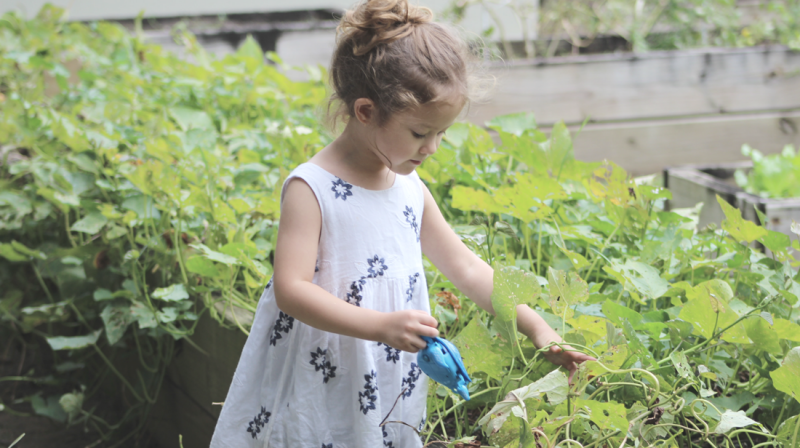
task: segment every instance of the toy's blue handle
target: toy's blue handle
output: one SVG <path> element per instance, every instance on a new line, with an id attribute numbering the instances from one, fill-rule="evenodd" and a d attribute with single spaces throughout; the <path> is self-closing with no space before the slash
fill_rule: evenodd
<path id="1" fill-rule="evenodd" d="M 470 400 L 467 384 L 472 381 L 468 376 L 459 352 L 455 346 L 444 338 L 420 336 L 428 343 L 426 347 L 418 352 L 417 358 L 418 364 L 424 373 L 431 378 L 449 388 L 466 400 Z"/>

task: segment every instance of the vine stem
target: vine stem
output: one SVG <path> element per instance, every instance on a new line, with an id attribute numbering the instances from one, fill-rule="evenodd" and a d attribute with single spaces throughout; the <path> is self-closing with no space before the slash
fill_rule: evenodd
<path id="1" fill-rule="evenodd" d="M 622 220 L 616 227 L 606 240 L 601 248 L 600 253 L 602 253 L 620 228 L 624 220 Z M 586 276 L 586 281 L 589 281 L 592 273 L 597 263 L 601 257 L 595 257 L 594 261 L 590 267 L 588 272 Z"/>
<path id="2" fill-rule="evenodd" d="M 129 389 L 132 395 L 140 402 L 144 401 L 136 392 L 132 386 L 122 374 L 115 368 L 113 364 L 105 355 L 95 343 L 91 345 L 104 361 L 107 365 L 115 374 Z"/>

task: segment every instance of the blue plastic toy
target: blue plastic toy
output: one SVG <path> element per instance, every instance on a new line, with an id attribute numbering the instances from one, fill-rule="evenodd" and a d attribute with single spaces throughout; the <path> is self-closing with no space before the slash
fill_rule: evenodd
<path id="1" fill-rule="evenodd" d="M 427 343 L 426 347 L 418 352 L 417 357 L 418 364 L 423 372 L 431 378 L 452 390 L 466 400 L 470 399 L 468 390 L 466 384 L 472 381 L 467 373 L 458 350 L 452 343 L 443 338 L 421 336 Z"/>

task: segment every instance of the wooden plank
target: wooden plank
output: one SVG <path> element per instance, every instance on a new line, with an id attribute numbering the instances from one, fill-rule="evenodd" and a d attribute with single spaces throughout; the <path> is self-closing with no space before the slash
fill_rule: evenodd
<path id="1" fill-rule="evenodd" d="M 606 159 L 616 163 L 635 175 L 649 174 L 659 172 L 666 167 L 690 164 L 714 164 L 737 161 L 744 159 L 740 151 L 741 145 L 747 143 L 766 154 L 777 153 L 788 143 L 800 149 L 800 108 L 795 111 L 737 115 L 728 114 L 684 119 L 639 121 L 623 123 L 589 124 L 577 135 L 578 126 L 572 126 L 576 159 L 588 161 L 598 161 Z"/>
<path id="2" fill-rule="evenodd" d="M 184 343 L 169 368 L 158 399 L 147 427 L 162 447 L 177 448 L 178 434 L 183 434 L 184 446 L 188 447 L 209 445 L 216 421 L 221 411 L 221 406 L 212 403 L 224 402 L 247 336 L 237 328 L 225 328 L 206 313 L 200 319 L 191 340 L 206 353 L 202 353 L 188 343 Z M 237 308 L 235 312 L 239 318 L 249 318 L 252 322 L 252 313 Z M 228 325 L 236 325 L 230 319 L 230 315 L 226 314 Z"/>
<path id="3" fill-rule="evenodd" d="M 718 113 L 743 112 L 800 108 L 800 52 L 794 52 L 782 47 L 755 47 L 739 49 L 715 49 L 653 52 L 641 54 L 608 54 L 516 61 L 503 66 L 492 66 L 489 71 L 498 81 L 488 103 L 474 105 L 468 120 L 481 125 L 496 115 L 518 112 L 533 112 L 540 124 L 550 124 L 560 121 L 579 123 L 588 118 L 596 122 Z"/>
<path id="4" fill-rule="evenodd" d="M 739 188 L 728 184 L 713 176 L 691 167 L 682 167 L 664 170 L 664 185 L 672 194 L 672 199 L 668 201 L 666 205 L 667 209 L 684 208 L 690 208 L 701 202 L 703 203 L 699 218 L 698 227 L 702 228 L 711 223 L 719 224 L 725 217 L 724 213 L 716 198 L 717 194 L 732 205 L 737 206 L 736 194 Z M 736 169 L 730 169 L 731 174 Z"/>

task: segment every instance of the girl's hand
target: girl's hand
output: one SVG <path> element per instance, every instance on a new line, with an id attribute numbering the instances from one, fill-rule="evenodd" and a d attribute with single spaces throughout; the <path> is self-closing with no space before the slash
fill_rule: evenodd
<path id="1" fill-rule="evenodd" d="M 426 347 L 427 343 L 419 336 L 438 337 L 439 333 L 437 329 L 438 323 L 435 318 L 424 312 L 419 310 L 403 310 L 384 314 L 380 322 L 381 330 L 379 341 L 384 343 L 394 348 L 412 353 L 415 353 Z"/>
<path id="2" fill-rule="evenodd" d="M 579 364 L 585 361 L 593 361 L 597 359 L 583 353 L 576 351 L 567 351 L 573 349 L 568 345 L 562 344 L 561 348 L 555 344 L 545 351 L 543 353 L 544 357 L 552 363 L 563 367 L 569 371 L 569 376 L 568 380 L 571 385 L 574 374 L 578 368 L 577 364 Z"/>

